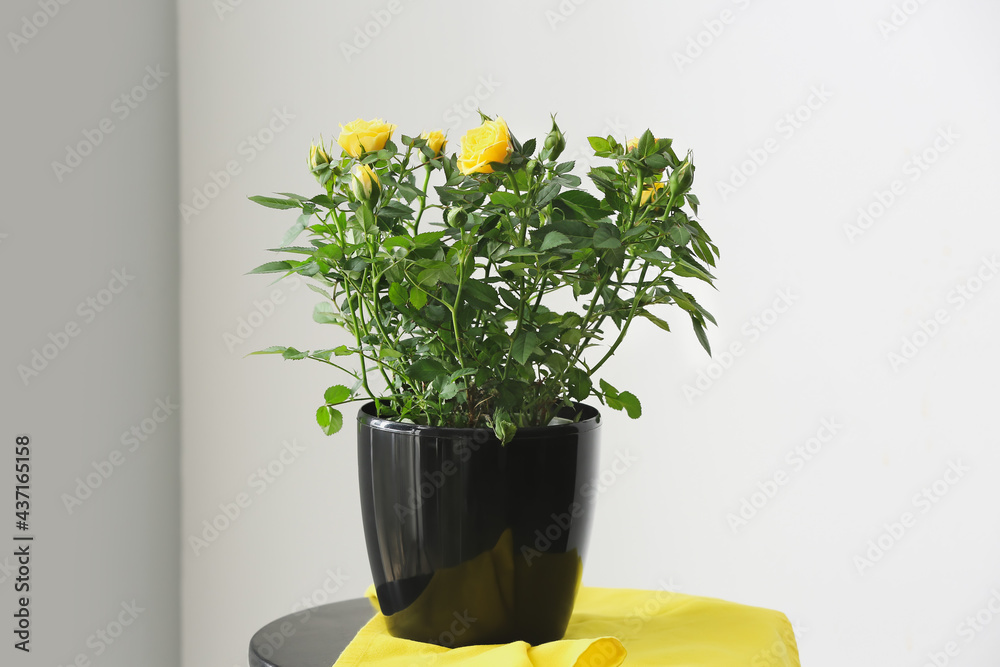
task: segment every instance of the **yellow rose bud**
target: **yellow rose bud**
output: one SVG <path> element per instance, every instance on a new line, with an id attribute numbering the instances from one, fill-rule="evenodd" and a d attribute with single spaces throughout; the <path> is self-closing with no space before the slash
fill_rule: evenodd
<path id="1" fill-rule="evenodd" d="M 438 156 L 441 155 L 447 142 L 447 138 L 441 131 L 435 130 L 436 131 L 424 132 L 419 137 L 427 141 L 427 146 Z"/>
<path id="2" fill-rule="evenodd" d="M 360 157 L 362 153 L 377 151 L 383 149 L 397 126 L 385 122 L 379 118 L 366 121 L 359 118 L 345 125 L 341 125 L 341 132 L 337 140 L 338 143 L 347 154 L 355 158 Z"/>
<path id="3" fill-rule="evenodd" d="M 694 166 L 691 161 L 690 153 L 684 161 L 670 175 L 670 179 L 671 192 L 678 194 L 683 194 L 689 190 L 694 180 Z"/>
<path id="4" fill-rule="evenodd" d="M 633 137 L 626 142 L 625 151 L 629 152 L 637 148 L 639 141 L 639 137 Z"/>
<path id="5" fill-rule="evenodd" d="M 352 178 L 351 189 L 355 196 L 362 201 L 372 201 L 378 198 L 380 185 L 380 182 L 376 172 L 367 165 L 356 164 L 351 170 Z"/>
<path id="6" fill-rule="evenodd" d="M 312 169 L 329 164 L 331 160 L 322 145 L 318 146 L 314 144 L 310 147 L 309 162 Z"/>
<path id="7" fill-rule="evenodd" d="M 555 121 L 555 117 L 553 114 L 552 119 L 552 127 L 544 142 L 544 148 L 548 155 L 543 154 L 543 158 L 546 158 L 556 160 L 566 147 L 566 142 L 563 134 L 562 134 Z"/>
<path id="8" fill-rule="evenodd" d="M 646 205 L 649 200 L 661 189 L 666 187 L 666 183 L 661 181 L 659 182 L 655 182 L 650 186 L 645 188 L 641 194 L 640 205 Z"/>
<path id="9" fill-rule="evenodd" d="M 480 127 L 469 130 L 461 139 L 461 147 L 457 165 L 462 174 L 468 175 L 474 173 L 490 173 L 494 171 L 490 162 L 504 163 L 508 160 L 513 151 L 508 128 L 504 120 L 498 116 L 497 120 L 486 120 Z"/>

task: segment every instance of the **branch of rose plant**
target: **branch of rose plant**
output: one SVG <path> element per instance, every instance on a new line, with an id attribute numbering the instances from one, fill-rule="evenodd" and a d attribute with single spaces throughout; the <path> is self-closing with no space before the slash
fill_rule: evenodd
<path id="1" fill-rule="evenodd" d="M 637 220 L 639 208 L 641 203 L 644 181 L 641 171 L 636 173 L 636 191 L 631 204 L 631 214 L 629 222 L 629 227 L 634 226 Z"/>
<path id="2" fill-rule="evenodd" d="M 453 305 L 445 301 L 428 291 L 425 291 L 428 297 L 440 302 L 446 309 L 452 310 Z M 405 265 L 401 267 L 405 276 L 412 284 L 417 285 L 418 283 L 412 276 L 408 274 Z M 442 340 L 439 335 L 438 339 L 449 353 L 453 354 L 458 359 L 458 354 L 449 349 L 443 338 Z"/>
<path id="3" fill-rule="evenodd" d="M 417 235 L 420 221 L 426 208 L 427 191 L 431 174 L 433 169 L 431 165 L 427 163 L 426 168 L 426 174 L 422 189 L 422 195 L 420 198 L 420 205 L 413 227 L 413 231 L 414 235 Z"/>
<path id="4" fill-rule="evenodd" d="M 403 159 L 396 163 L 400 169 L 396 172 L 400 180 L 406 174 L 416 169 L 408 169 L 409 161 L 413 146 L 409 144 Z M 383 194 L 383 200 L 391 200 L 394 196 L 399 187 L 390 186 Z M 389 165 L 389 171 L 397 171 L 392 168 L 390 160 Z M 356 160 L 361 164 L 361 160 L 364 156 L 364 155 Z"/>
<path id="5" fill-rule="evenodd" d="M 526 212 L 533 207 L 533 189 L 530 180 L 526 199 L 521 200 L 521 192 L 517 182 L 516 173 L 510 172 L 507 179 L 516 196 L 520 199 L 522 205 L 515 208 L 514 213 L 517 220 L 521 222 L 517 247 L 524 247 L 527 233 L 527 219 Z M 522 274 L 519 278 L 517 322 L 514 331 L 511 336 L 511 343 L 507 355 L 508 360 L 501 378 L 505 380 L 509 371 L 513 346 L 523 326 L 524 321 L 525 291 L 525 280 Z M 538 279 L 532 284 L 532 290 L 537 289 Z M 530 294 L 531 290 L 526 293 Z"/>
<path id="6" fill-rule="evenodd" d="M 592 328 L 588 324 L 596 306 L 597 301 L 610 279 L 612 274 L 611 270 L 608 271 L 601 279 L 596 288 L 581 325 L 581 330 L 586 331 Z M 580 339 L 582 340 L 577 344 L 575 353 L 569 363 L 568 368 L 574 367 L 586 345 L 589 341 L 589 337 Z"/>
<path id="7" fill-rule="evenodd" d="M 522 285 L 521 290 L 521 294 L 518 295 L 519 301 L 516 327 L 511 335 L 511 341 L 507 353 L 507 363 L 504 368 L 502 376 L 502 380 L 506 380 L 512 359 L 513 346 L 524 324 L 524 293 L 523 284 L 524 280 L 522 276 L 520 280 Z M 538 278 L 534 281 L 530 290 L 526 293 L 530 293 L 537 289 L 538 284 L 541 279 L 541 274 Z"/>
<path id="8" fill-rule="evenodd" d="M 373 280 L 372 285 L 372 291 L 374 303 L 374 308 L 371 303 L 366 303 L 361 291 L 358 292 L 359 296 L 359 311 L 361 318 L 366 330 L 370 330 L 370 322 L 374 321 L 376 327 L 383 341 L 387 341 L 392 340 L 385 331 L 382 325 L 379 313 L 381 309 L 380 300 L 377 289 L 377 285 Z M 380 357 L 370 359 L 375 362 L 380 373 L 388 386 L 392 386 L 392 382 L 385 370 L 386 365 Z M 364 308 L 367 306 L 370 316 L 369 322 L 365 322 L 364 315 Z M 358 355 L 365 356 L 360 350 L 360 344 Z"/>
<path id="9" fill-rule="evenodd" d="M 631 323 L 632 322 L 641 299 L 643 288 L 637 290 L 633 299 L 632 307 L 620 330 L 619 335 L 606 354 L 594 366 L 590 367 L 590 373 L 595 372 L 613 355 L 623 340 Z M 639 280 L 640 286 L 643 282 L 649 265 L 645 264 L 641 271 Z M 603 320 L 603 316 L 599 322 Z"/>
<path id="10" fill-rule="evenodd" d="M 306 354 L 307 358 L 313 359 L 327 364 L 332 366 L 353 377 L 357 380 L 361 380 L 357 373 L 332 362 L 327 359 L 310 354 Z"/>
<path id="11" fill-rule="evenodd" d="M 464 285 L 463 276 L 463 270 L 467 257 L 467 251 L 462 256 L 456 267 L 457 271 L 458 287 L 457 286 L 455 301 L 451 309 L 451 316 L 453 325 L 455 340 L 455 344 L 458 355 L 459 367 L 466 368 L 461 349 L 462 348 L 457 317 L 457 310 L 461 302 L 461 296 Z"/>
<path id="12" fill-rule="evenodd" d="M 472 329 L 475 329 L 483 323 L 483 315 L 485 311 L 479 310 L 474 316 Z M 486 282 L 489 277 L 491 268 L 493 264 L 492 260 L 488 260 L 485 266 L 479 267 L 477 264 L 476 269 L 482 268 L 484 271 L 483 281 Z"/>
<path id="13" fill-rule="evenodd" d="M 362 329 L 358 321 L 359 313 L 364 326 L 364 331 L 368 331 L 368 325 L 364 323 L 362 303 L 363 302 L 362 291 L 356 287 L 345 273 L 345 280 L 347 299 L 349 306 L 353 303 L 353 297 L 349 288 L 354 288 L 358 295 L 359 308 L 350 307 L 350 314 L 354 327 L 355 338 L 357 343 L 358 350 L 361 350 L 363 346 L 362 337 Z M 362 379 L 362 385 L 373 401 L 376 401 L 376 409 L 378 410 L 378 401 L 370 387 L 368 381 L 367 368 L 364 355 L 359 354 L 361 367 Z M 378 363 L 379 369 L 386 380 L 392 386 L 382 368 L 381 363 Z"/>
<path id="14" fill-rule="evenodd" d="M 363 354 L 359 355 L 361 368 L 361 382 L 366 392 L 372 400 L 377 400 L 368 383 L 367 368 Z M 352 306 L 350 314 L 353 325 L 356 340 L 359 350 L 362 348 L 361 334 L 362 329 L 359 325 L 356 311 Z M 353 300 L 350 288 L 354 288 L 359 294 L 359 305 L 363 300 L 360 292 L 346 274 L 344 274 L 344 290 L 349 305 Z M 341 247 L 345 247 L 344 231 L 339 223 L 339 217 L 335 226 L 340 236 L 339 242 Z M 327 362 L 334 366 L 338 365 Z"/>

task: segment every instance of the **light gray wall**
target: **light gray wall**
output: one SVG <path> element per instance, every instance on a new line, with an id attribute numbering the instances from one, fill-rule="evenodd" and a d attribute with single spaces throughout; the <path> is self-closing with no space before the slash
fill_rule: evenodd
<path id="1" fill-rule="evenodd" d="M 183 195 L 187 202 L 231 159 L 242 171 L 184 229 L 185 539 L 243 491 L 253 502 L 206 550 L 185 546 L 185 664 L 238 665 L 249 633 L 307 596 L 342 598 L 360 595 L 369 581 L 358 510 L 353 428 L 326 439 L 311 422 L 318 397 L 335 379 L 321 367 L 241 355 L 270 345 L 329 346 L 337 335 L 311 321 L 313 293 L 242 274 L 267 257 L 295 216 L 253 206 L 245 196 L 280 191 L 318 192 L 304 165 L 310 140 L 336 137 L 339 123 L 381 115 L 409 134 L 443 126 L 453 141 L 476 122 L 474 107 L 503 115 L 521 140 L 546 132 L 549 112 L 558 112 L 573 151 L 584 151 L 587 134 L 636 135 L 647 127 L 695 150 L 702 219 L 722 249 L 718 293 L 699 292 L 721 323 L 711 334 L 720 366 L 712 366 L 679 315 L 672 336 L 641 325 L 606 370 L 609 381 L 640 396 L 647 414 L 636 423 L 611 413 L 604 431 L 605 466 L 625 451 L 635 459 L 602 493 L 585 583 L 652 588 L 665 581 L 685 591 L 782 609 L 797 623 L 805 663 L 821 667 L 848 664 L 920 664 L 949 641 L 959 642 L 964 665 L 984 664 L 1000 650 L 999 628 L 989 627 L 968 645 L 955 628 L 999 587 L 996 477 L 1000 463 L 993 422 L 1000 280 L 989 281 L 963 306 L 955 294 L 1000 247 L 996 213 L 998 73 L 997 6 L 982 0 L 943 3 L 739 1 L 713 2 L 501 2 L 239 3 L 220 16 L 208 3 L 181 0 Z M 906 511 L 916 522 L 880 561 L 859 571 L 853 559 Z M 239 142 L 265 128 L 275 107 L 295 116 L 253 162 L 240 155 Z M 278 455 L 285 440 L 305 446 L 301 455 L 258 495 L 247 478 Z M 925 512 L 912 497 L 944 475 L 952 460 L 973 467 Z M 900 192 L 884 214 L 851 240 L 845 230 L 897 180 Z M 909 362 L 894 370 L 888 355 L 914 336 L 925 344 Z M 734 533 L 726 519 L 746 498 L 764 506 Z M 251 315 L 259 326 L 230 352 L 223 337 Z M 940 309 L 948 320 L 925 342 L 919 327 Z M 838 424 L 829 443 L 809 443 L 824 421 Z M 772 498 L 751 495 L 776 475 L 785 481 Z M 721 192 L 736 168 L 752 172 L 732 193 Z M 255 301 L 265 310 L 273 288 L 284 301 L 258 320 Z M 322 594 L 328 570 L 350 578 Z M 806 445 L 821 449 L 807 462 L 793 450 Z M 703 395 L 685 397 L 702 372 Z M 723 353 L 736 343 L 743 354 L 730 360 Z M 912 160 L 937 159 L 923 172 Z"/>
<path id="2" fill-rule="evenodd" d="M 179 405 L 178 242 L 176 207 L 178 156 L 175 4 L 164 0 L 137 3 L 10 0 L 1 9 L 0 79 L 3 83 L 0 254 L 2 369 L 0 376 L 0 505 L 4 518 L 0 556 L 0 609 L 5 620 L 0 664 L 46 667 L 73 664 L 173 667 L 179 665 L 179 409 L 158 410 L 158 403 Z M 29 654 L 13 650 L 14 552 L 14 438 L 26 434 L 32 439 L 29 535 L 33 535 L 30 601 L 32 637 Z M 67 158 L 68 145 L 80 155 Z"/>

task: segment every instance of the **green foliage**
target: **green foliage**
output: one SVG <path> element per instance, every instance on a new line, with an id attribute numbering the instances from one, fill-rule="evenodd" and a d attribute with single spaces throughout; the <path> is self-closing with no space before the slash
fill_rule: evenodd
<path id="1" fill-rule="evenodd" d="M 286 258 L 265 263 L 250 273 L 300 274 L 313 280 L 313 289 L 324 297 L 313 312 L 316 322 L 338 325 L 354 342 L 328 350 L 302 351 L 289 347 L 270 347 L 255 354 L 280 354 L 287 360 L 311 359 L 331 366 L 355 382 L 328 388 L 316 420 L 328 435 L 342 429 L 343 416 L 336 406 L 353 401 L 374 400 L 383 417 L 429 425 L 492 428 L 505 443 L 519 427 L 545 425 L 564 406 L 594 396 L 611 408 L 639 418 L 642 406 L 635 395 L 593 378 L 617 350 L 637 316 L 668 332 L 670 328 L 659 311 L 673 305 L 690 320 L 698 340 L 710 353 L 705 324 L 715 320 L 680 284 L 687 279 L 713 284 L 711 269 L 720 253 L 695 217 L 699 201 L 690 189 L 695 174 L 691 156 L 679 159 L 669 139 L 657 139 L 648 131 L 626 147 L 611 137 L 589 137 L 596 156 L 610 160 L 610 165 L 595 167 L 587 174 L 600 198 L 582 189 L 572 163 L 556 161 L 566 142 L 554 121 L 539 156 L 532 157 L 537 142 L 513 143 L 513 155 L 493 173 L 462 175 L 453 156 L 436 156 L 423 139 L 403 137 L 403 150 L 389 141 L 382 150 L 363 154 L 359 160 L 345 156 L 313 170 L 325 192 L 311 199 L 290 193 L 250 199 L 273 209 L 299 209 L 297 219 L 274 250 Z M 359 199 L 350 169 L 359 162 L 369 166 L 379 177 L 373 192 Z M 435 170 L 443 183 L 430 192 L 429 184 Z M 308 240 L 300 246 L 290 245 L 304 234 Z M 572 302 L 570 310 L 553 309 Z"/>

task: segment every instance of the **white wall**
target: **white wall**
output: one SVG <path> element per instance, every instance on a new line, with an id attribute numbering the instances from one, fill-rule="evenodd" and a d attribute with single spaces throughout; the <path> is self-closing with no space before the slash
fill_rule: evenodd
<path id="1" fill-rule="evenodd" d="M 4 620 L 0 664 L 22 666 L 80 665 L 174 667 L 179 664 L 180 553 L 179 408 L 158 409 L 158 403 L 179 405 L 178 347 L 177 108 L 175 5 L 165 0 L 138 3 L 7 0 L 1 11 L 0 79 L 3 83 L 0 243 L 0 354 L 3 360 L 0 381 L 0 505 L 4 517 L 0 555 L 0 607 Z M 33 536 L 29 595 L 32 631 L 29 654 L 12 648 L 18 562 L 14 555 L 14 442 L 17 435 L 28 435 L 32 444 L 29 531 Z M 79 153 L 67 159 L 68 145 Z"/>
<path id="2" fill-rule="evenodd" d="M 806 665 L 919 664 L 954 640 L 964 665 L 985 665 L 1000 652 L 1000 620 L 967 641 L 957 626 L 1000 589 L 995 380 L 1000 279 L 976 283 L 976 274 L 1000 249 L 996 210 L 998 89 L 997 5 L 981 0 L 931 3 L 744 1 L 703 3 L 459 2 L 280 3 L 180 0 L 181 203 L 201 206 L 182 230 L 184 665 L 242 665 L 250 633 L 301 601 L 356 597 L 369 582 L 358 508 L 353 430 L 326 439 L 311 421 L 316 402 L 332 377 L 321 367 L 242 355 L 271 344 L 330 345 L 328 330 L 311 322 L 312 292 L 242 274 L 265 259 L 293 217 L 254 206 L 245 197 L 277 190 L 316 192 L 304 165 L 310 140 L 336 136 L 339 122 L 382 115 L 408 133 L 444 126 L 455 140 L 476 121 L 473 106 L 503 115 L 521 139 L 546 132 L 549 111 L 557 111 L 573 151 L 584 149 L 588 133 L 630 137 L 648 127 L 695 149 L 703 222 L 722 249 L 718 292 L 703 295 L 721 325 L 710 333 L 718 356 L 738 342 L 743 352 L 723 369 L 705 357 L 679 315 L 673 336 L 641 325 L 607 370 L 608 379 L 642 398 L 647 415 L 637 423 L 610 413 L 603 435 L 606 465 L 626 451 L 636 460 L 602 495 L 585 581 L 591 585 L 653 587 L 670 581 L 680 590 L 782 609 L 795 621 Z M 881 560 L 859 570 L 854 558 L 906 511 L 915 520 Z M 787 482 L 735 533 L 726 517 L 776 474 Z M 952 461 L 970 467 L 927 512 L 912 497 L 944 475 Z M 787 454 L 816 435 L 826 419 L 837 423 L 835 435 L 801 468 Z M 895 200 L 868 228 L 849 238 L 859 207 L 875 209 L 897 180 Z M 392 17 L 367 46 L 346 57 L 343 48 L 379 15 Z M 249 502 L 217 537 L 204 528 L 241 495 Z M 302 447 L 270 482 L 254 475 L 278 458 L 285 442 Z M 913 358 L 895 369 L 887 356 L 915 335 L 924 344 Z M 48 319 L 15 347 L 28 349 L 67 308 L 47 307 Z M 745 164 L 752 174 L 727 196 L 718 188 Z M 258 325 L 238 344 L 225 337 L 250 317 Z M 937 313 L 946 320 L 927 341 L 916 332 Z M 684 396 L 701 372 L 714 377 L 700 396 Z M 759 168 L 745 161 L 766 147 L 773 150 Z M 964 285 L 979 291 L 963 304 L 953 291 Z M 779 314 L 770 310 L 783 293 L 792 303 Z M 269 141 L 261 150 L 248 148 L 248 135 Z M 211 183 L 228 164 L 240 173 Z M 899 30 L 881 34 L 895 11 Z M 796 128 L 782 119 L 797 112 L 803 119 Z M 212 541 L 196 550 L 191 535 Z M 935 162 L 914 172 L 915 159 Z"/>

